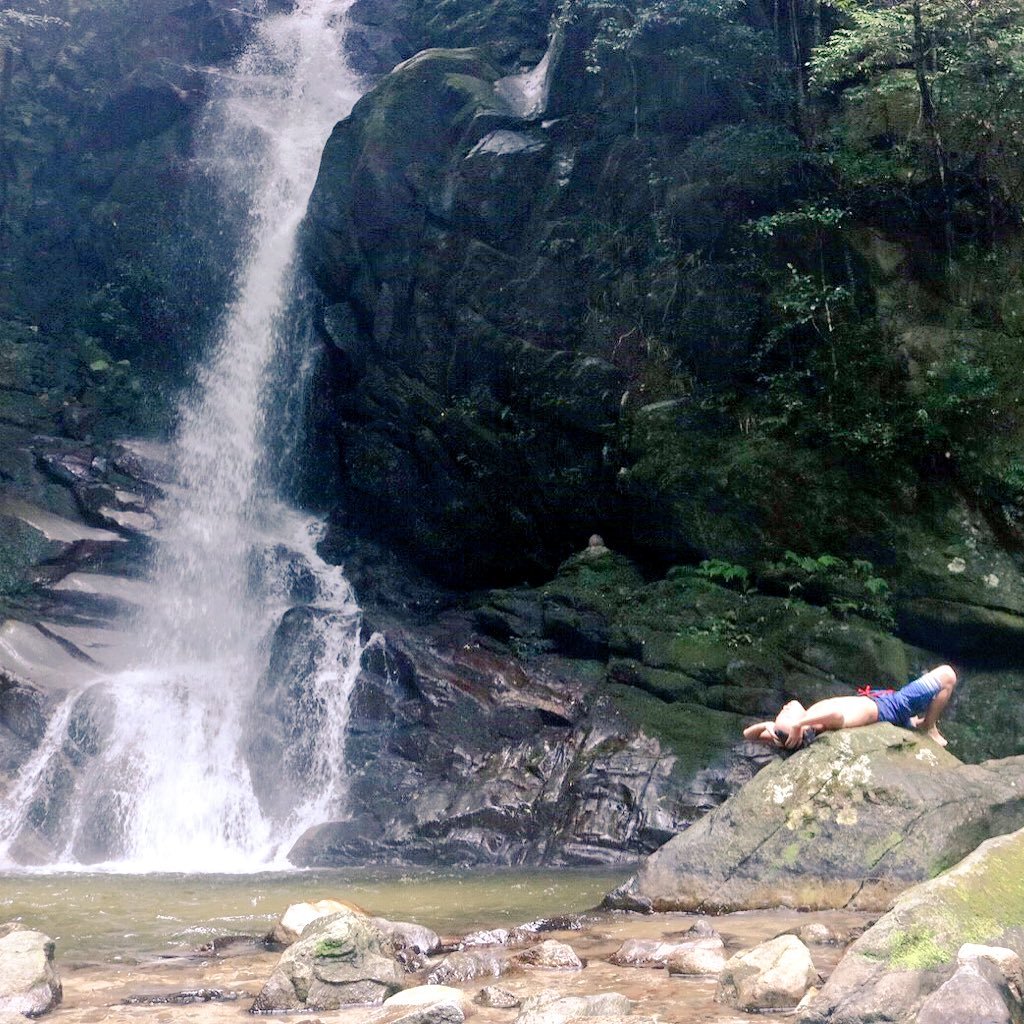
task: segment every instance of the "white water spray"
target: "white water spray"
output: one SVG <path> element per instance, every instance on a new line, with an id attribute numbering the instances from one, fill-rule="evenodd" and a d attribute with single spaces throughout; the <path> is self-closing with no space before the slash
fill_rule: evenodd
<path id="1" fill-rule="evenodd" d="M 140 664 L 89 687 L 89 703 L 101 707 L 106 735 L 75 795 L 76 819 L 68 824 L 64 860 L 73 863 L 97 836 L 116 849 L 117 867 L 141 870 L 246 870 L 280 859 L 299 832 L 339 806 L 344 786 L 341 770 L 348 692 L 359 666 L 358 610 L 340 570 L 324 563 L 315 552 L 321 525 L 289 507 L 275 490 L 273 441 L 281 435 L 275 419 L 285 404 L 274 370 L 284 348 L 295 343 L 296 235 L 314 181 L 323 144 L 335 122 L 348 113 L 360 89 L 342 54 L 343 19 L 350 0 L 299 0 L 294 10 L 265 18 L 232 74 L 222 76 L 201 134 L 205 147 L 199 158 L 225 195 L 244 200 L 251 214 L 248 238 L 235 280 L 235 297 L 222 318 L 217 344 L 180 408 L 180 424 L 174 447 L 174 482 L 158 515 L 162 524 L 154 581 L 156 598 L 140 617 Z M 270 821 L 260 808 L 245 751 L 250 708 L 268 661 L 269 637 L 295 599 L 295 574 L 305 580 L 301 602 L 318 609 L 321 635 L 312 637 L 313 665 L 306 727 L 312 731 L 305 798 L 297 797 L 284 821 Z M 21 805 L 0 816 L 0 859 L 24 826 L 33 795 L 21 791 L 46 784 L 49 769 L 41 755 L 14 787 Z M 53 722 L 47 747 L 56 757 L 76 716 L 74 695 Z"/>

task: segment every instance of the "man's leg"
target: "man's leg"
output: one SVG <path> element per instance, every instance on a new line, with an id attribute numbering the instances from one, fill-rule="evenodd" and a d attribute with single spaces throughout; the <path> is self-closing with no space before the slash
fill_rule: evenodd
<path id="1" fill-rule="evenodd" d="M 956 672 L 948 665 L 941 665 L 927 674 L 939 682 L 940 688 L 933 698 L 920 722 L 918 728 L 927 734 L 937 743 L 942 746 L 947 746 L 947 741 L 941 734 L 937 728 L 937 722 L 949 702 L 957 682 Z"/>

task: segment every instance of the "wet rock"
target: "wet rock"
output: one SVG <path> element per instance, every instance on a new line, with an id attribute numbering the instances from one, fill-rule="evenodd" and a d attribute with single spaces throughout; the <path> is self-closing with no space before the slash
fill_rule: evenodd
<path id="1" fill-rule="evenodd" d="M 674 955 L 683 951 L 688 944 L 673 943 L 643 939 L 627 939 L 609 958 L 609 962 L 620 966 L 643 967 L 664 967 Z"/>
<path id="2" fill-rule="evenodd" d="M 8 673 L 0 671 L 0 724 L 18 739 L 30 745 L 38 744 L 44 734 L 46 726 L 46 702 L 43 696 L 36 688 Z"/>
<path id="3" fill-rule="evenodd" d="M 403 987 L 403 972 L 394 958 L 394 948 L 390 939 L 364 917 L 348 910 L 312 921 L 304 930 L 302 936 L 283 953 L 271 976 L 253 1003 L 252 1012 L 258 1013 L 303 1010 L 331 1010 L 354 1004 L 379 1004 Z"/>
<path id="4" fill-rule="evenodd" d="M 566 996 L 557 991 L 548 990 L 530 997 L 524 1001 L 514 1024 L 567 1024 L 571 1021 L 606 1016 L 629 1016 L 634 1006 L 633 1001 L 618 993 L 605 993 L 598 995 Z"/>
<path id="5" fill-rule="evenodd" d="M 716 1000 L 745 1011 L 794 1009 L 818 978 L 808 949 L 794 936 L 780 936 L 749 950 L 741 951 L 726 962 L 719 978 Z"/>
<path id="6" fill-rule="evenodd" d="M 442 941 L 436 932 L 424 926 L 407 922 L 396 922 L 374 916 L 371 921 L 383 932 L 390 937 L 399 954 L 404 952 L 428 956 L 437 952 L 442 948 Z"/>
<path id="7" fill-rule="evenodd" d="M 503 1009 L 511 1009 L 519 1007 L 521 1003 L 520 998 L 508 990 L 495 986 L 488 986 L 480 990 L 473 1002 L 485 1007 Z"/>
<path id="8" fill-rule="evenodd" d="M 720 938 L 704 938 L 680 944 L 665 962 L 669 975 L 696 976 L 716 976 L 720 974 L 726 963 L 724 944 Z"/>
<path id="9" fill-rule="evenodd" d="M 427 981 L 433 985 L 445 985 L 466 982 L 483 977 L 499 977 L 508 970 L 509 963 L 504 956 L 492 952 L 478 951 L 470 952 L 456 951 L 449 954 L 428 974 Z"/>
<path id="10" fill-rule="evenodd" d="M 463 1024 L 466 1018 L 466 1013 L 462 1007 L 453 1003 L 440 1002 L 426 1007 L 415 1009 L 392 1020 L 391 1024 Z"/>
<path id="11" fill-rule="evenodd" d="M 16 922 L 0 925 L 0 1012 L 22 1014 L 27 1017 L 37 1017 L 49 1012 L 62 1001 L 62 985 L 54 957 L 55 944 L 47 935 L 26 928 Z"/>
<path id="12" fill-rule="evenodd" d="M 220 1002 L 231 1002 L 240 999 L 243 994 L 238 992 L 226 992 L 220 989 L 210 988 L 199 988 L 201 989 L 186 990 L 168 994 L 150 995 L 132 995 L 121 1000 L 121 1005 L 144 1006 L 183 1005 L 191 1005 L 199 1003 Z"/>
<path id="13" fill-rule="evenodd" d="M 521 924 L 515 931 L 519 933 L 536 934 L 553 931 L 582 931 L 585 926 L 584 920 L 581 916 L 573 914 L 544 918 Z"/>
<path id="14" fill-rule="evenodd" d="M 582 970 L 584 965 L 574 950 L 568 944 L 552 940 L 546 940 L 538 945 L 519 954 L 514 958 L 517 962 L 527 966 L 555 970 Z"/>
<path id="15" fill-rule="evenodd" d="M 198 947 L 198 953 L 203 954 L 211 953 L 221 958 L 227 958 L 237 956 L 249 956 L 266 950 L 268 944 L 265 939 L 261 940 L 249 935 L 225 935 L 215 937 L 213 940 Z"/>
<path id="16" fill-rule="evenodd" d="M 685 821 L 675 808 L 684 783 L 661 744 L 639 733 L 606 701 L 600 701 L 571 664 L 557 659 L 529 665 L 507 651 L 489 649 L 472 629 L 471 612 L 451 611 L 415 628 L 398 623 L 389 613 L 366 614 L 367 629 L 379 638 L 364 651 L 362 671 L 352 691 L 346 747 L 351 813 L 345 821 L 325 823 L 305 833 L 288 855 L 299 866 L 322 866 L 389 859 L 417 863 L 608 863 L 653 850 Z M 253 764 L 279 764 L 265 752 L 283 748 L 290 725 L 281 724 L 280 674 L 268 674 L 265 719 L 253 751 Z M 482 940 L 506 942 L 503 935 Z"/>
<path id="17" fill-rule="evenodd" d="M 793 932 L 799 939 L 807 945 L 845 945 L 851 940 L 847 933 L 835 930 L 825 923 L 819 922 L 812 922 L 801 926 Z"/>
<path id="18" fill-rule="evenodd" d="M 506 946 L 515 940 L 515 934 L 513 930 L 498 928 L 469 933 L 462 939 L 460 945 L 465 949 L 477 946 Z"/>
<path id="19" fill-rule="evenodd" d="M 1024 757 L 966 766 L 922 735 L 882 723 L 869 727 L 824 734 L 809 748 L 768 766 L 735 795 L 646 860 L 637 875 L 606 899 L 606 906 L 640 909 L 722 911 L 774 906 L 883 908 L 896 893 L 960 860 L 983 838 L 1024 824 Z"/>

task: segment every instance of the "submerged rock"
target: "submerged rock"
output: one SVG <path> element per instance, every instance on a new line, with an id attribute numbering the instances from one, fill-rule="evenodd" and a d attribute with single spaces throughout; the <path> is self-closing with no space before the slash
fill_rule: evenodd
<path id="1" fill-rule="evenodd" d="M 648 910 L 699 910 L 717 912 L 784 905 L 811 909 L 838 908 L 883 909 L 895 894 L 959 861 L 985 838 L 1024 824 L 1024 757 L 966 765 L 922 735 L 886 724 L 824 734 L 809 748 L 767 767 L 730 799 L 647 859 L 634 877 L 605 898 L 606 907 Z"/>
<path id="2" fill-rule="evenodd" d="M 488 986 L 481 989 L 474 999 L 475 1003 L 484 1007 L 504 1009 L 518 1008 L 521 1004 L 520 998 L 508 990 L 495 986 Z"/>

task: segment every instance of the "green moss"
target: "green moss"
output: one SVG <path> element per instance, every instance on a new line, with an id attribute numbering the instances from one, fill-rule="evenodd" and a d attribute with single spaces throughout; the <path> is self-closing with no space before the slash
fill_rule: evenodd
<path id="1" fill-rule="evenodd" d="M 739 716 L 726 712 L 716 711 L 695 703 L 667 703 L 632 687 L 609 683 L 604 688 L 622 714 L 649 735 L 658 739 L 679 758 L 677 769 L 684 774 L 692 774 L 713 763 L 729 745 L 735 741 L 739 731 Z"/>
<path id="2" fill-rule="evenodd" d="M 799 861 L 802 853 L 802 848 L 800 843 L 794 842 L 786 846 L 780 856 L 780 862 L 784 867 L 791 868 L 795 867 Z"/>
<path id="3" fill-rule="evenodd" d="M 914 927 L 905 931 L 895 931 L 890 938 L 890 950 L 889 961 L 893 967 L 909 970 L 927 970 L 938 966 L 949 961 L 953 954 L 952 950 L 939 943 L 935 934 L 926 927 Z"/>
<path id="4" fill-rule="evenodd" d="M 352 946 L 350 942 L 329 938 L 320 941 L 314 948 L 313 953 L 314 958 L 320 959 L 331 958 L 337 959 L 350 956 L 352 952 Z"/>

